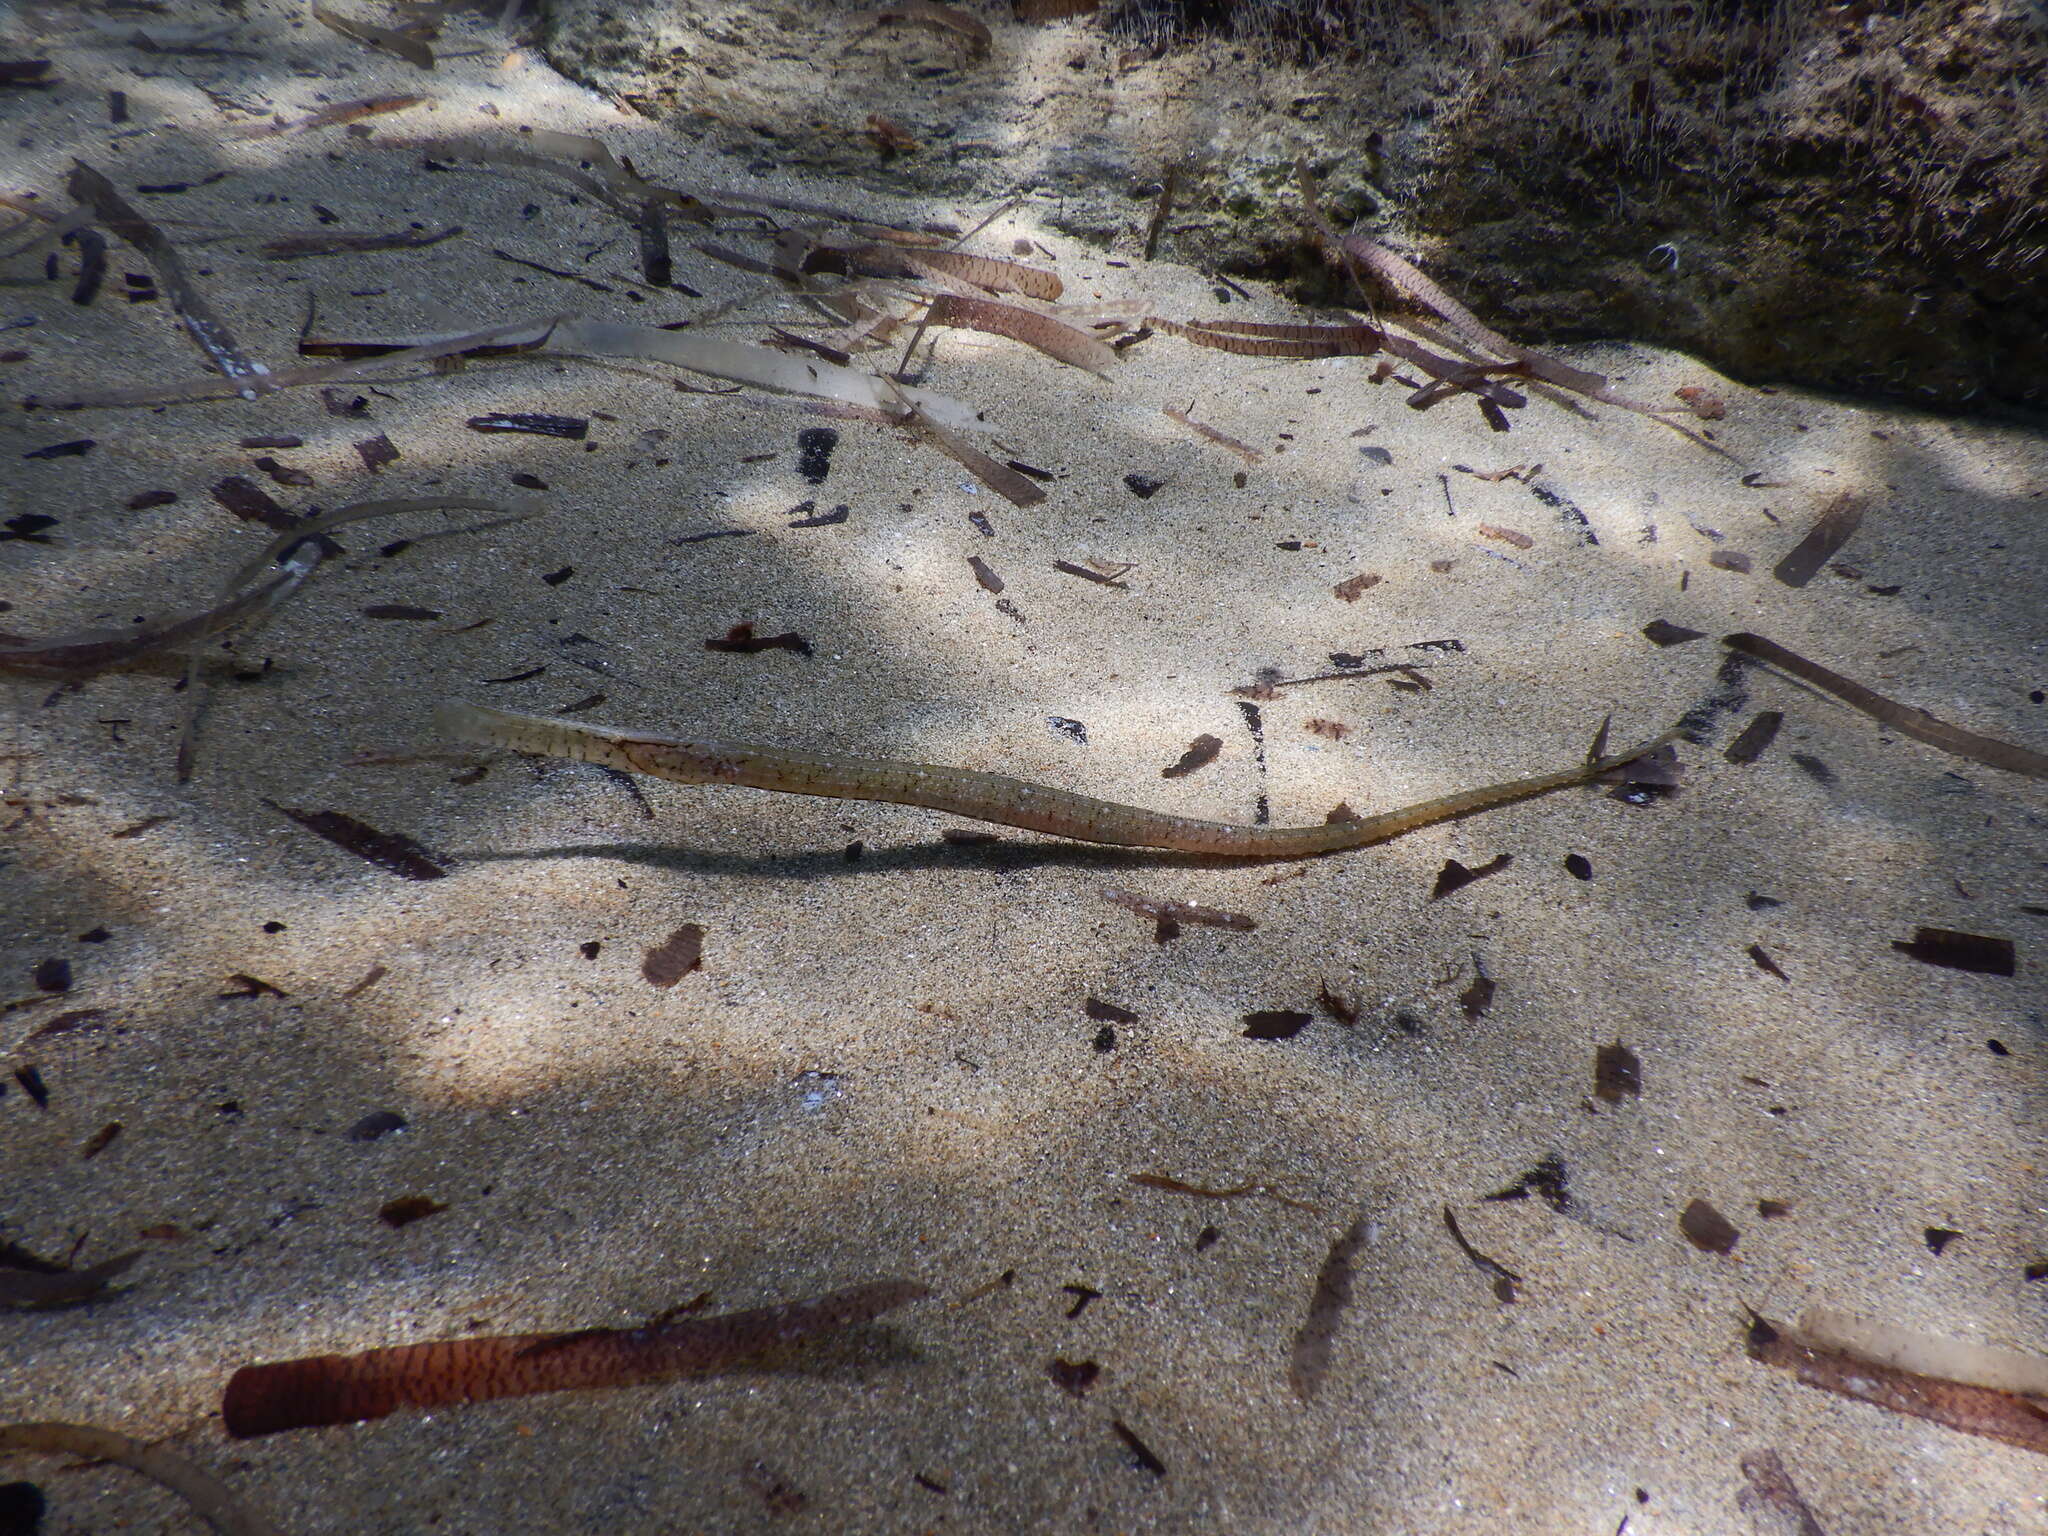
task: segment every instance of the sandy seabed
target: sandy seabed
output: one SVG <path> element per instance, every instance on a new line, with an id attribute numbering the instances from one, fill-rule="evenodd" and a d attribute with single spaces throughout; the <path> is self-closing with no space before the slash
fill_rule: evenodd
<path id="1" fill-rule="evenodd" d="M 1684 357 L 1613 344 L 1569 353 L 1646 400 L 1696 386 L 1726 400 L 1719 458 L 1640 416 L 1531 401 L 1501 436 L 1463 399 L 1417 413 L 1365 357 L 1283 363 L 1146 339 L 1103 382 L 995 336 L 945 332 L 922 383 L 983 413 L 982 448 L 1051 473 L 1040 505 L 1011 506 L 924 442 L 661 366 L 528 358 L 414 369 L 322 391 L 123 409 L 9 411 L 0 430 L 0 627 L 34 637 L 202 605 L 271 536 L 213 494 L 240 475 L 290 511 L 438 495 L 543 509 L 514 525 L 459 511 L 364 524 L 229 659 L 214 647 L 191 782 L 176 782 L 177 668 L 5 680 L 0 1238 L 81 1265 L 142 1247 L 111 1295 L 68 1310 L 0 1314 L 0 1418 L 98 1422 L 196 1457 L 292 1532 L 724 1530 L 1706 1533 L 1736 1529 L 1741 1456 L 1774 1446 L 1828 1531 L 2022 1533 L 2048 1529 L 2040 1463 L 2023 1451 L 1817 1392 L 1744 1357 L 1745 1307 L 1784 1319 L 1818 1305 L 1975 1342 L 2044 1351 L 2043 943 L 2048 806 L 2039 782 L 1936 751 L 1718 643 L 1753 631 L 1960 726 L 2038 748 L 2048 736 L 2048 442 L 2039 431 L 1742 387 Z M 756 343 L 817 313 L 677 240 L 676 291 L 642 282 L 633 229 L 558 174 L 395 148 L 407 136 L 513 146 L 521 124 L 598 135 L 657 183 L 811 198 L 896 224 L 975 226 L 990 209 L 910 206 L 693 159 L 661 129 L 567 84 L 480 21 L 450 23 L 432 76 L 257 0 L 203 52 L 146 52 L 84 15 L 16 26 L 0 53 L 51 57 L 53 86 L 0 92 L 9 190 L 63 215 L 75 156 L 157 223 L 241 345 L 284 369 L 313 300 L 325 335 L 434 334 L 566 311 L 655 326 L 737 302 L 711 333 Z M 471 754 L 430 731 L 443 697 L 616 724 L 977 767 L 1197 816 L 1311 823 L 1572 764 L 1606 715 L 1622 740 L 1690 722 L 1675 794 L 1572 790 L 1330 859 L 1251 865 L 1030 837 L 956 844 L 958 821 L 918 809 L 624 781 L 582 764 Z M 506 1400 L 232 1443 L 217 1418 L 224 1380 L 244 1363 L 482 1333 L 625 1326 L 701 1296 L 720 1312 L 890 1276 L 929 1285 L 932 1298 L 748 1369 L 647 1386 Z M 10 404 L 206 375 L 141 254 L 116 240 L 96 303 L 71 303 L 78 254 L 7 264 L 0 372 Z M 973 245 L 1058 271 L 1070 303 L 1135 301 L 1163 316 L 1300 320 L 1279 298 L 1051 235 L 1022 200 Z M 126 1473 L 16 1457 L 64 1531 L 168 1527 L 175 1502 Z M 408 881 L 317 836 L 278 809 L 339 812 L 428 849 L 447 877 Z M 1307 1402 L 1289 1365 L 1333 1242 L 1352 1236 L 1352 1289 Z M 1931 967 L 1894 948 L 1924 925 L 2012 939 L 2013 977 Z M 1772 569 L 1844 491 L 1868 505 L 1854 539 L 1804 588 Z M 423 248 L 271 261 L 266 240 L 414 227 L 462 233 Z M 1257 924 L 1159 939 L 1106 886 L 1226 909 Z M 258 138 L 237 128 L 396 91 L 432 98 L 407 112 Z M 686 923 L 703 928 L 702 967 L 662 989 L 642 958 Z M 472 430 L 494 412 L 583 418 L 582 440 Z M 1597 1096 L 1595 1055 L 1620 1042 L 1640 1062 L 1640 1095 Z M 1678 1226 L 1701 1200 L 1740 1230 L 1732 1253 L 1703 1251 Z M 1761 710 L 1784 726 L 1754 763 L 1723 754 Z M 1512 1303 L 1450 1238 L 1447 1207 L 1470 1246 L 1519 1278 Z M 1497 873 L 1433 901 L 1439 871 L 1507 856 Z M 740 623 L 811 649 L 706 649 Z M 1168 406 L 1253 448 L 1251 464 L 1162 414 Z M 1487 1200 L 1548 1163 L 1555 1199 Z M 1223 742 L 1208 767 L 1162 778 L 1200 734 Z M 1415 668 L 1236 694 L 1350 665 Z M 396 1228 L 378 1213 L 411 1196 L 444 1208 Z M 377 1110 L 406 1125 L 372 1141 L 346 1132 Z M 355 445 L 382 433 L 398 455 L 372 472 Z"/>

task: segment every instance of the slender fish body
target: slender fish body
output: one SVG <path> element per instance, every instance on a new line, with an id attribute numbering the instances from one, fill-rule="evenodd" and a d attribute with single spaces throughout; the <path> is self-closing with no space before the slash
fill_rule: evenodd
<path id="1" fill-rule="evenodd" d="M 1451 794 L 1378 815 L 1305 827 L 1254 826 L 1192 818 L 1088 797 L 1012 777 L 940 765 L 819 753 L 766 745 L 664 737 L 450 701 L 436 710 L 436 728 L 444 735 L 482 745 L 568 758 L 687 784 L 733 785 L 789 793 L 911 805 L 1084 842 L 1246 858 L 1299 858 L 1374 844 L 1427 825 L 1583 783 L 1672 739 L 1670 734 L 1628 751 L 1559 771 Z"/>

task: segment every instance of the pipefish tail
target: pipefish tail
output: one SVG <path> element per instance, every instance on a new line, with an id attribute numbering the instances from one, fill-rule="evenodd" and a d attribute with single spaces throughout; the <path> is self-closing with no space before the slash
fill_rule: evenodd
<path id="1" fill-rule="evenodd" d="M 1363 818 L 1302 827 L 1246 825 L 1187 817 L 1099 799 L 999 774 L 932 764 L 807 751 L 767 745 L 673 738 L 451 701 L 436 709 L 436 728 L 445 736 L 476 744 L 577 760 L 686 784 L 733 785 L 786 793 L 910 805 L 1083 842 L 1252 859 L 1295 859 L 1372 845 L 1423 827 L 1587 782 L 1677 738 L 1673 731 L 1629 750 L 1586 761 L 1567 769 L 1462 791 Z"/>

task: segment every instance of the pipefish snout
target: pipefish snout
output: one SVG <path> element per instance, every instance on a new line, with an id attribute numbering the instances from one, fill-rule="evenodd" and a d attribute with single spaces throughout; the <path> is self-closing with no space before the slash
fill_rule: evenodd
<path id="1" fill-rule="evenodd" d="M 576 760 L 687 784 L 733 785 L 778 792 L 916 806 L 976 820 L 1092 843 L 1254 859 L 1301 858 L 1376 844 L 1416 829 L 1590 781 L 1676 738 L 1672 731 L 1636 747 L 1557 771 L 1458 792 L 1368 817 L 1300 827 L 1246 825 L 1188 817 L 1089 797 L 1014 777 L 943 765 L 815 752 L 760 744 L 674 738 L 451 701 L 436 709 L 436 728 L 445 736 L 477 744 Z"/>

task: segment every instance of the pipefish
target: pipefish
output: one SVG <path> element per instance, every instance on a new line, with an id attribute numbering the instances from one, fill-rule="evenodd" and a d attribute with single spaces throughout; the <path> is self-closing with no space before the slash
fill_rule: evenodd
<path id="1" fill-rule="evenodd" d="M 472 743 L 573 759 L 686 784 L 734 785 L 786 793 L 909 805 L 1084 842 L 1251 859 L 1297 859 L 1376 844 L 1416 829 L 1590 781 L 1676 738 L 1674 731 L 1626 751 L 1589 760 L 1571 768 L 1462 791 L 1367 817 L 1299 827 L 1246 825 L 1188 817 L 1085 796 L 1000 774 L 933 764 L 815 752 L 767 745 L 674 738 L 451 701 L 436 709 L 436 727 L 443 735 Z"/>

